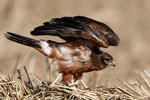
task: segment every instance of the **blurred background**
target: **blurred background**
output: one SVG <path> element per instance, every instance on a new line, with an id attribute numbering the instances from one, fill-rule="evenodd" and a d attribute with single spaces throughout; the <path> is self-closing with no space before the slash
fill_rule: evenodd
<path id="1" fill-rule="evenodd" d="M 52 18 L 56 17 L 71 16 L 75 16 L 80 15 L 89 17 L 105 23 L 113 29 L 119 36 L 121 40 L 119 47 L 109 47 L 109 49 L 103 49 L 105 50 L 113 55 L 115 62 L 117 66 L 115 68 L 111 67 L 101 71 L 88 73 L 89 74 L 84 74 L 83 80 L 89 85 L 99 86 L 101 84 L 107 82 L 111 83 L 115 82 L 119 79 L 124 81 L 135 80 L 140 77 L 139 73 L 149 68 L 150 56 L 150 45 L 149 47 L 150 39 L 150 33 L 149 35 L 150 29 L 149 27 L 150 23 L 150 0 L 109 0 L 109 2 L 105 0 L 79 0 L 81 1 L 75 0 L 1 0 L 0 7 L 0 68 L 0 72 L 10 76 L 15 75 L 17 67 L 23 71 L 23 66 L 26 66 L 29 72 L 36 76 L 43 81 L 48 81 L 50 76 L 48 70 L 46 62 L 46 57 L 42 55 L 37 51 L 31 48 L 9 41 L 3 37 L 7 31 L 16 33 L 37 39 L 51 39 L 57 41 L 63 41 L 56 37 L 45 36 L 41 37 L 30 36 L 30 31 L 32 31 L 34 27 L 41 25 L 43 22 L 48 21 Z M 51 64 L 52 70 L 52 80 L 54 80 L 58 74 L 55 67 L 55 64 Z"/>

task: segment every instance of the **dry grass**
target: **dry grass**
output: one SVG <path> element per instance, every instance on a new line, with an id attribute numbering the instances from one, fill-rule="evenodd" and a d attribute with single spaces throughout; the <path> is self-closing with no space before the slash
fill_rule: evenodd
<path id="1" fill-rule="evenodd" d="M 21 70 L 17 70 L 18 76 L 17 74 L 17 78 L 14 79 L 14 78 L 6 76 L 2 74 L 0 74 L 0 99 L 8 99 L 6 100 L 15 99 L 19 100 L 22 99 L 28 99 L 26 100 L 33 99 L 38 99 L 61 100 L 149 100 L 150 98 L 150 90 L 149 92 L 150 84 L 150 73 L 148 70 L 143 73 L 141 73 L 142 78 L 144 81 L 144 85 L 148 86 L 145 88 L 139 83 L 137 81 L 133 84 L 132 85 L 125 82 L 119 80 L 119 83 L 120 81 L 121 85 L 114 85 L 108 86 L 108 85 L 97 87 L 85 89 L 82 86 L 76 85 L 69 86 L 61 84 L 55 84 L 52 88 L 51 86 L 51 82 L 44 82 L 39 80 L 38 78 L 31 74 L 29 74 L 25 66 L 24 68 L 26 74 L 27 80 L 25 80 L 20 71 Z"/>

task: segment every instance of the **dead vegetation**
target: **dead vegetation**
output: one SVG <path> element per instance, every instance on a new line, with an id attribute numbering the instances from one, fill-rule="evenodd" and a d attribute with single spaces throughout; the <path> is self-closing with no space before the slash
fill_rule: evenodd
<path id="1" fill-rule="evenodd" d="M 16 79 L 11 77 L 0 74 L 0 99 L 8 99 L 6 100 L 15 99 L 19 100 L 22 99 L 40 99 L 59 100 L 149 100 L 150 98 L 150 91 L 147 89 L 150 88 L 149 82 L 150 84 L 150 74 L 149 70 L 148 70 L 143 73 L 141 73 L 141 75 L 147 88 L 144 87 L 139 83 L 137 81 L 133 84 L 129 84 L 125 82 L 118 80 L 116 81 L 119 81 L 120 85 L 115 84 L 117 85 L 108 86 L 108 85 L 97 87 L 85 89 L 83 87 L 76 85 L 72 86 L 68 86 L 61 84 L 55 84 L 52 88 L 50 82 L 43 82 L 38 79 L 38 78 L 31 74 L 29 74 L 25 66 L 24 69 L 26 74 L 27 75 L 23 77 L 19 69 L 17 72 L 18 74 Z M 24 77 L 27 77 L 27 80 L 25 81 Z"/>

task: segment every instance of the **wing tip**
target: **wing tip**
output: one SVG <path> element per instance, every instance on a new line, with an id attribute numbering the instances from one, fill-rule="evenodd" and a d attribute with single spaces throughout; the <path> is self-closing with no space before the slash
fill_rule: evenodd
<path id="1" fill-rule="evenodd" d="M 10 36 L 14 34 L 11 32 L 6 32 L 5 34 L 4 32 L 4 38 L 5 36 L 8 40 L 9 37 L 12 37 Z"/>

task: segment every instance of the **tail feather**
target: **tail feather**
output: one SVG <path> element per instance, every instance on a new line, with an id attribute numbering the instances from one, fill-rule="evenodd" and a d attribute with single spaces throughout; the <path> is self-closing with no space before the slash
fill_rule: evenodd
<path id="1" fill-rule="evenodd" d="M 39 48 L 40 48 L 40 45 L 37 43 L 40 41 L 33 39 L 23 36 L 19 35 L 9 32 L 8 31 L 5 35 L 5 36 L 7 39 L 15 42 L 18 43 L 28 46 L 36 48 L 34 47 Z"/>

